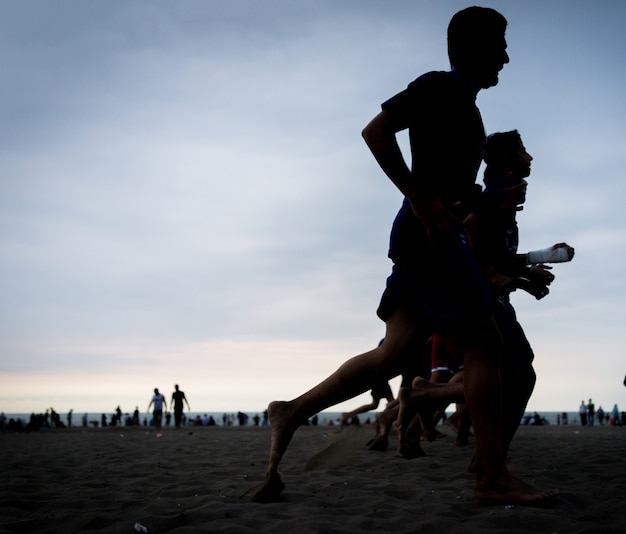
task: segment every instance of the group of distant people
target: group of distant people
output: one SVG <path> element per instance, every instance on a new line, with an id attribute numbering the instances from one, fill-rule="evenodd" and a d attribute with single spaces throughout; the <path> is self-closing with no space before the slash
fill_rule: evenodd
<path id="1" fill-rule="evenodd" d="M 150 421 L 146 416 L 142 420 L 137 406 L 131 416 L 127 413 L 124 417 L 119 405 L 109 417 L 103 413 L 99 419 L 90 419 L 86 412 L 82 417 L 82 426 L 105 427 L 122 425 L 127 426 L 154 426 L 158 432 L 162 430 L 164 419 L 166 427 L 170 425 L 172 413 L 167 411 L 167 402 L 165 396 L 155 387 L 147 409 L 148 414 L 152 411 Z M 73 426 L 73 408 L 67 414 L 67 424 L 63 423 L 59 414 L 52 408 L 41 414 L 32 414 L 27 422 L 20 419 L 8 418 L 4 413 L 0 413 L 0 430 L 37 430 L 45 428 L 68 428 Z M 197 415 L 192 419 L 187 419 L 184 409 L 191 410 L 186 394 L 175 384 L 170 403 L 173 411 L 175 427 L 178 429 L 188 424 L 192 426 L 217 426 L 217 422 L 212 415 Z M 232 426 L 236 421 L 239 426 L 247 426 L 250 418 L 246 413 L 240 411 L 235 414 L 222 414 L 222 426 Z M 269 426 L 267 409 L 262 416 L 255 414 L 251 419 L 255 426 Z"/>
<path id="2" fill-rule="evenodd" d="M 613 426 L 617 426 L 626 425 L 626 412 L 620 412 L 617 404 L 614 404 L 613 408 L 610 413 L 605 412 L 600 405 L 596 412 L 596 408 L 591 398 L 586 404 L 583 399 L 579 407 L 580 424 L 583 426 L 594 426 L 596 418 L 597 418 L 599 424 L 603 425 L 606 419 L 606 423 Z"/>
<path id="3" fill-rule="evenodd" d="M 387 325 L 383 341 L 377 348 L 348 360 L 325 380 L 291 401 L 274 401 L 268 407 L 272 435 L 265 481 L 242 497 L 257 502 L 276 501 L 285 486 L 277 469 L 297 428 L 314 414 L 372 389 L 375 385 L 402 374 L 402 384 L 392 418 L 398 430 L 400 452 L 408 458 L 422 455 L 420 437 L 431 432 L 437 412 L 449 403 L 457 403 L 461 427 L 469 420 L 476 440 L 470 469 L 475 475 L 475 497 L 484 503 L 537 504 L 553 501 L 559 490 L 539 490 L 513 477 L 506 466 L 507 451 L 534 387 L 533 353 L 509 301 L 510 292 L 521 288 L 538 299 L 545 297 L 554 278 L 547 263 L 571 261 L 575 250 L 564 242 L 524 254 L 517 253 L 518 237 L 516 214 L 525 201 L 531 159 L 517 130 L 485 136 L 484 124 L 475 102 L 478 91 L 497 85 L 499 72 L 509 61 L 505 36 L 507 21 L 498 11 L 489 8 L 469 7 L 454 14 L 448 27 L 448 49 L 451 71 L 426 73 L 385 103 L 361 134 L 383 172 L 405 197 L 393 224 L 388 255 L 394 264 L 376 313 Z M 433 354 L 449 360 L 457 370 L 444 382 L 433 382 L 428 372 Z M 406 128 L 409 132 L 412 166 L 406 164 L 395 135 Z M 487 165 L 483 189 L 475 183 L 483 159 Z M 345 414 L 345 422 L 355 414 Z"/>
<path id="4" fill-rule="evenodd" d="M 32 412 L 27 422 L 20 419 L 7 418 L 3 411 L 0 415 L 0 430 L 37 430 L 45 428 L 66 428 L 66 426 L 71 426 L 71 410 L 69 416 L 68 424 L 63 423 L 59 414 L 53 407 L 43 413 L 33 414 Z"/>
<path id="5" fill-rule="evenodd" d="M 4 413 L 0 414 L 0 429 L 29 430 L 36 430 L 44 428 L 64 428 L 73 426 L 73 408 L 68 411 L 66 418 L 67 424 L 63 423 L 59 414 L 52 408 L 41 414 L 32 413 L 28 423 L 12 419 L 7 420 Z M 140 426 L 140 414 L 138 406 L 130 417 L 128 413 L 124 419 L 122 409 L 118 405 L 110 419 L 103 413 L 99 420 L 90 420 L 85 412 L 82 417 L 82 426 L 102 426 L 102 427 L 123 425 L 128 426 Z M 174 414 L 174 420 L 176 428 L 180 428 L 183 422 L 185 403 L 189 411 L 191 409 L 184 392 L 180 390 L 178 385 L 174 385 L 175 390 L 172 394 L 171 403 Z M 158 388 L 155 388 L 149 404 L 147 411 L 152 407 L 153 422 L 157 430 L 161 430 L 164 413 L 164 409 L 167 405 L 164 395 L 159 392 Z M 170 415 L 168 411 L 166 415 L 166 422 L 169 426 Z M 148 426 L 148 421 L 144 418 L 144 425 Z"/>
<path id="6" fill-rule="evenodd" d="M 175 390 L 172 394 L 171 401 L 171 406 L 173 407 L 175 427 L 180 430 L 183 419 L 184 405 L 186 404 L 189 411 L 191 410 L 189 403 L 184 392 L 179 389 L 179 384 L 174 385 Z M 167 406 L 167 403 L 164 395 L 159 392 L 158 388 L 154 388 L 153 394 L 147 409 L 149 413 L 151 406 L 153 409 L 153 418 L 156 430 L 161 430 L 164 410 Z"/>

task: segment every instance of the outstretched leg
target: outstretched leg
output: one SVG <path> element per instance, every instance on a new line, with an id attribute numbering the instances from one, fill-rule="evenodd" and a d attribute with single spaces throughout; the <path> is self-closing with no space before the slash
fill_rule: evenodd
<path id="1" fill-rule="evenodd" d="M 350 359 L 325 380 L 299 397 L 289 402 L 272 402 L 268 409 L 272 431 L 269 461 L 265 482 L 252 493 L 248 493 L 242 498 L 257 502 L 267 502 L 276 499 L 284 487 L 278 472 L 279 465 L 298 426 L 304 421 L 315 414 L 329 407 L 354 397 L 370 389 L 374 383 L 384 378 L 389 380 L 402 372 L 402 363 L 405 358 L 418 357 L 422 353 L 415 348 L 426 343 L 428 334 L 421 334 L 410 313 L 403 308 L 399 308 L 387 319 L 385 340 L 380 346 L 373 350 Z"/>

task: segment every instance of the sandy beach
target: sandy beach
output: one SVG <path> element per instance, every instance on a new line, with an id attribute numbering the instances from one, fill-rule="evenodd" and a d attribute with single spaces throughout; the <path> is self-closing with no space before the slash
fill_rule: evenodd
<path id="1" fill-rule="evenodd" d="M 157 431 L 139 427 L 53 429 L 36 432 L 0 432 L 2 467 L 0 532 L 188 532 L 355 533 L 359 532 L 432 533 L 472 532 L 525 533 L 626 533 L 626 427 L 543 426 L 521 428 L 511 451 L 511 472 L 539 487 L 558 487 L 562 491 L 556 505 L 550 509 L 479 505 L 473 498 L 473 477 L 463 472 L 472 449 L 455 447 L 452 432 L 444 428 L 449 437 L 424 445 L 427 457 L 408 460 L 397 455 L 395 438 L 386 452 L 368 451 L 364 445 L 374 432 L 367 424 L 338 432 L 332 427 L 303 427 L 297 432 L 280 470 L 287 486 L 280 503 L 258 504 L 241 502 L 239 496 L 262 479 L 271 435 L 268 427 L 214 427 L 165 430 L 159 438 Z"/>

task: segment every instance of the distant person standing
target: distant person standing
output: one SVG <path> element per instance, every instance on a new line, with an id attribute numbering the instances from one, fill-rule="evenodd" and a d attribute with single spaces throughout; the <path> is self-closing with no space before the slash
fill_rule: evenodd
<path id="1" fill-rule="evenodd" d="M 239 425 L 240 426 L 246 426 L 248 423 L 249 416 L 245 413 L 244 413 L 240 411 L 237 413 L 237 417 Z"/>
<path id="2" fill-rule="evenodd" d="M 166 407 L 166 401 L 164 395 L 159 392 L 158 388 L 154 388 L 154 394 L 148 406 L 147 412 L 150 412 L 150 407 L 153 406 L 153 413 L 155 424 L 156 430 L 161 430 L 162 424 L 163 408 Z"/>
<path id="3" fill-rule="evenodd" d="M 72 423 L 73 409 L 70 409 L 67 415 L 67 425 L 68 427 L 72 427 Z"/>
<path id="4" fill-rule="evenodd" d="M 605 413 L 601 405 L 599 407 L 596 413 L 600 425 L 603 425 L 605 416 Z"/>
<path id="5" fill-rule="evenodd" d="M 187 404 L 188 411 L 191 411 L 190 407 L 184 392 L 179 389 L 179 385 L 175 384 L 175 390 L 172 394 L 171 403 L 174 413 L 175 426 L 178 430 L 181 426 L 183 415 L 184 404 Z"/>
<path id="6" fill-rule="evenodd" d="M 595 406 L 591 399 L 589 399 L 589 401 L 587 405 L 587 417 L 589 426 L 593 426 L 594 425 L 595 417 Z"/>
<path id="7" fill-rule="evenodd" d="M 587 407 L 583 399 L 579 408 L 579 414 L 582 426 L 586 426 L 587 424 Z"/>
<path id="8" fill-rule="evenodd" d="M 609 424 L 612 426 L 618 426 L 621 424 L 620 413 L 617 404 L 614 404 L 609 420 Z"/>

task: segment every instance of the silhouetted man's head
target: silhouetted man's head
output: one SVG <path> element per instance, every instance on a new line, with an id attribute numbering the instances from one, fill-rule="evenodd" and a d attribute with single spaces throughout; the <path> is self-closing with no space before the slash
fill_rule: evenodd
<path id="1" fill-rule="evenodd" d="M 448 27 L 448 54 L 452 68 L 462 72 L 467 79 L 478 89 L 489 87 L 498 84 L 498 73 L 509 60 L 506 47 L 505 33 L 508 21 L 495 9 L 473 6 L 460 11 L 453 16 Z"/>
<path id="2" fill-rule="evenodd" d="M 525 178 L 529 176 L 531 172 L 531 164 L 533 157 L 528 153 L 519 133 L 516 129 L 512 131 L 492 134 L 487 139 L 485 149 L 484 160 L 487 165 L 486 170 L 493 176 L 510 171 L 518 178 Z"/>
<path id="3" fill-rule="evenodd" d="M 484 160 L 486 164 L 484 175 L 484 182 L 488 190 L 500 192 L 500 202 L 506 204 L 508 201 L 508 207 L 523 205 L 526 199 L 526 189 L 527 183 L 525 179 L 530 176 L 532 157 L 527 151 L 517 130 L 492 134 L 487 139 L 485 149 Z"/>

